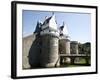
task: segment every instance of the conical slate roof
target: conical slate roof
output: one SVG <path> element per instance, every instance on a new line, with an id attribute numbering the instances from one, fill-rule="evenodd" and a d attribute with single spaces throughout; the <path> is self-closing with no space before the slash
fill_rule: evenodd
<path id="1" fill-rule="evenodd" d="M 41 24 L 38 20 L 35 31 L 33 32 L 35 33 L 39 33 L 41 30 L 42 22 Z"/>
<path id="2" fill-rule="evenodd" d="M 48 19 L 46 15 L 45 19 L 46 18 L 44 22 L 43 25 L 49 23 L 49 22 L 51 19 L 51 18 L 55 17 L 54 12 L 53 12 L 51 17 L 48 17 Z"/>
<path id="3" fill-rule="evenodd" d="M 52 16 L 48 18 L 44 21 L 43 25 L 49 23 L 49 22 L 52 17 Z"/>
<path id="4" fill-rule="evenodd" d="M 45 19 L 45 22 L 44 20 L 43 24 L 41 28 L 43 29 L 41 30 L 46 29 L 48 28 L 49 30 L 53 30 L 57 31 L 57 25 L 54 13 L 53 15 Z"/>
<path id="5" fill-rule="evenodd" d="M 67 26 L 63 21 L 63 25 L 60 27 L 61 33 L 62 34 L 68 36 L 69 35 L 68 32 Z"/>

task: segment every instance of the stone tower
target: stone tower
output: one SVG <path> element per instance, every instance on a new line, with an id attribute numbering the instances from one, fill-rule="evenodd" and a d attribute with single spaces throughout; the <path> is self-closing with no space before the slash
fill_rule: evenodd
<path id="1" fill-rule="evenodd" d="M 71 41 L 71 54 L 77 54 L 78 55 L 79 54 L 78 47 L 78 41 Z M 74 62 L 79 62 L 80 58 L 78 56 L 77 58 L 73 58 L 71 59 L 71 63 L 74 64 Z"/>
<path id="2" fill-rule="evenodd" d="M 70 54 L 70 39 L 67 28 L 66 24 L 63 22 L 63 24 L 60 28 L 60 33 L 59 46 L 59 50 L 60 54 Z M 60 62 L 63 63 L 70 63 L 70 58 L 68 58 L 64 57 L 63 59 L 62 57 Z"/>
<path id="3" fill-rule="evenodd" d="M 38 20 L 36 28 L 33 34 L 34 34 L 35 38 L 34 36 L 34 41 L 33 41 L 29 51 L 29 56 L 28 54 L 29 59 L 29 63 L 31 67 L 32 68 L 41 66 L 40 65 L 40 58 L 41 44 L 41 38 L 40 34 L 41 28 L 42 22 L 41 24 Z"/>
<path id="4" fill-rule="evenodd" d="M 71 41 L 71 54 L 78 54 L 78 41 Z"/>
<path id="5" fill-rule="evenodd" d="M 56 20 L 55 19 L 55 15 L 54 14 L 50 17 L 46 18 L 44 22 L 41 27 L 41 34 L 40 32 L 41 38 L 41 42 L 42 40 L 41 46 L 42 44 L 41 48 L 40 61 L 40 65 L 43 67 L 54 67 L 59 65 L 58 56 L 59 56 L 58 53 L 58 47 L 59 49 L 58 45 L 59 35 L 57 28 Z"/>

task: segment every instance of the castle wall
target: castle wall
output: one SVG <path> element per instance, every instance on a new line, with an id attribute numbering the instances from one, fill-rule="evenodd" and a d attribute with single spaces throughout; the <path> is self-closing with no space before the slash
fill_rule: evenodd
<path id="1" fill-rule="evenodd" d="M 22 39 L 22 64 L 23 68 L 30 68 L 29 61 L 28 62 L 28 57 L 29 51 L 33 41 L 34 41 L 35 37 L 33 39 L 33 35 L 31 35 Z"/>
<path id="2" fill-rule="evenodd" d="M 36 40 L 36 36 L 34 34 L 32 35 L 31 35 L 27 37 L 23 38 L 23 42 L 22 47 L 23 45 L 22 50 L 23 48 L 22 53 L 22 63 L 23 69 L 26 69 L 38 66 L 39 64 L 39 56 L 40 52 L 39 48 L 40 50 L 39 46 L 40 47 L 38 43 L 39 43 L 39 39 L 37 38 Z"/>

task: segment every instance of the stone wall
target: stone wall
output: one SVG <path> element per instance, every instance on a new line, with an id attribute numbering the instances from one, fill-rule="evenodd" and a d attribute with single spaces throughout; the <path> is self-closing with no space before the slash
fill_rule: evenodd
<path id="1" fill-rule="evenodd" d="M 25 37 L 22 39 L 22 63 L 23 69 L 26 68 L 30 68 L 28 57 L 30 48 L 32 44 L 33 40 L 34 42 L 35 37 L 33 35 L 29 35 L 31 36 Z M 33 39 L 33 37 L 34 37 L 34 38 Z"/>
<path id="2" fill-rule="evenodd" d="M 59 42 L 59 50 L 60 54 L 70 54 L 70 40 L 66 38 L 67 39 L 60 39 Z M 61 59 L 61 63 L 70 63 L 70 58 L 63 57 L 63 59 Z"/>
<path id="3" fill-rule="evenodd" d="M 71 41 L 71 54 L 78 54 L 78 42 L 76 41 Z"/>
<path id="4" fill-rule="evenodd" d="M 40 47 L 39 43 L 40 39 L 39 38 L 35 38 L 37 37 L 33 34 L 27 37 L 23 38 L 23 43 L 22 46 L 23 46 L 22 50 L 23 48 L 22 53 L 22 63 L 23 69 L 26 69 L 35 67 L 39 66 L 39 59 L 40 51 Z"/>
<path id="5" fill-rule="evenodd" d="M 23 45 L 22 56 L 22 63 L 23 69 L 35 68 L 36 66 L 36 68 L 39 67 L 52 67 L 59 66 L 59 61 L 57 61 L 58 59 L 58 47 L 59 49 L 58 42 L 58 38 L 56 37 L 51 36 L 47 35 L 46 36 L 42 36 L 42 39 L 41 37 L 37 37 L 33 34 L 34 35 L 31 35 L 27 37 L 23 38 L 23 42 L 22 47 Z"/>
<path id="6" fill-rule="evenodd" d="M 53 67 L 59 64 L 57 63 L 58 57 L 58 38 L 50 35 L 43 35 L 42 38 L 42 46 L 41 49 L 42 47 L 41 52 L 40 60 L 41 58 L 40 63 L 43 68 L 44 67 Z"/>
<path id="7" fill-rule="evenodd" d="M 23 69 L 27 69 L 37 67 L 35 68 L 40 67 L 53 67 L 61 65 L 59 63 L 58 57 L 59 59 L 59 53 L 64 54 L 71 54 L 69 53 L 73 54 L 72 53 L 74 54 L 78 54 L 78 42 L 76 41 L 73 42 L 72 40 L 71 45 L 70 44 L 70 40 L 66 39 L 63 39 L 59 40 L 58 37 L 51 35 L 47 34 L 49 35 L 43 35 L 40 37 L 41 36 L 37 37 L 34 35 L 36 34 L 33 34 L 29 36 L 24 38 L 23 39 L 22 44 L 23 42 L 22 47 L 22 65 Z M 65 59 L 63 58 L 65 61 L 66 62 L 68 62 L 69 61 L 70 63 L 70 58 L 66 58 L 66 56 Z M 70 48 L 71 46 L 71 51 L 70 53 Z"/>

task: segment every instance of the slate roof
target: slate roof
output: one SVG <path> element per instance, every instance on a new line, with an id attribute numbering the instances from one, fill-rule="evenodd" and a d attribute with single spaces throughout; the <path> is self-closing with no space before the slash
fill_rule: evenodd
<path id="1" fill-rule="evenodd" d="M 37 21 L 37 25 L 35 30 L 34 33 L 39 33 L 41 30 L 42 23 L 38 22 Z"/>
<path id="2" fill-rule="evenodd" d="M 64 35 L 68 36 L 69 34 L 68 35 L 68 30 L 66 25 L 63 21 L 63 25 L 59 27 L 61 28 L 60 29 L 61 33 L 59 34 Z"/>
<path id="3" fill-rule="evenodd" d="M 63 30 L 64 26 L 60 26 L 60 29 Z"/>
<path id="4" fill-rule="evenodd" d="M 49 23 L 49 22 L 52 17 L 52 16 L 48 18 L 44 21 L 43 25 Z"/>

